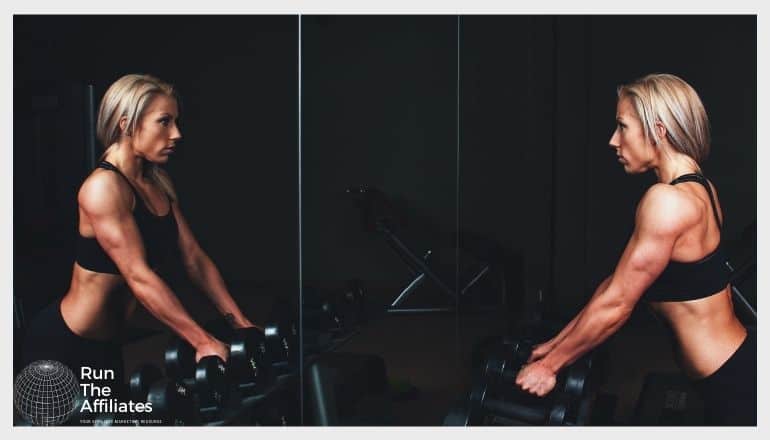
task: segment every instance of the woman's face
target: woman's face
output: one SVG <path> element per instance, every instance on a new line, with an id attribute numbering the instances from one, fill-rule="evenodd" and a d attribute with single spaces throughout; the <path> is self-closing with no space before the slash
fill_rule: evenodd
<path id="1" fill-rule="evenodd" d="M 634 108 L 629 98 L 622 97 L 618 100 L 616 114 L 616 128 L 609 142 L 610 147 L 616 150 L 618 160 L 623 166 L 626 173 L 633 174 L 645 172 L 654 165 L 656 158 L 656 147 L 645 138 L 643 125 Z"/>
<path id="2" fill-rule="evenodd" d="M 132 136 L 132 144 L 136 154 L 153 163 L 166 163 L 176 147 L 176 143 L 181 139 L 181 134 L 177 124 L 178 106 L 175 98 L 160 93 L 151 100 L 139 122 Z"/>

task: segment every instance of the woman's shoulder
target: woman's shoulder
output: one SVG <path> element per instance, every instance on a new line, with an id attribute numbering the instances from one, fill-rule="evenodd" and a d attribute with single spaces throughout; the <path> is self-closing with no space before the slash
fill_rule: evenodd
<path id="1" fill-rule="evenodd" d="M 644 224 L 663 230 L 676 231 L 690 226 L 698 221 L 700 214 L 698 207 L 694 200 L 685 193 L 679 191 L 673 186 L 662 183 L 658 183 L 651 186 L 642 197 L 638 205 L 636 214 L 637 224 Z"/>
<path id="2" fill-rule="evenodd" d="M 119 175 L 112 171 L 101 169 L 95 169 L 83 182 L 78 192 L 78 204 L 88 211 L 102 211 L 106 209 L 112 209 L 123 206 L 131 207 L 133 200 L 133 193 L 127 182 Z"/>

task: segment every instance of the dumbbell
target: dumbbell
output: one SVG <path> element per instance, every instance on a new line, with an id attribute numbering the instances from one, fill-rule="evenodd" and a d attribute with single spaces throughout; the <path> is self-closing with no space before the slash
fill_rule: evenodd
<path id="1" fill-rule="evenodd" d="M 488 416 L 500 416 L 536 425 L 549 425 L 553 426 L 566 425 L 583 425 L 586 421 L 581 412 L 576 412 L 577 406 L 574 398 L 562 393 L 550 394 L 544 398 L 532 399 L 526 404 L 504 400 L 497 396 L 484 382 L 477 382 L 472 389 L 468 398 L 459 406 L 452 408 L 444 421 L 444 426 L 476 426 L 483 425 Z"/>
<path id="2" fill-rule="evenodd" d="M 153 383 L 148 391 L 147 398 L 147 402 L 152 404 L 152 409 L 151 414 L 154 419 L 158 419 L 162 421 L 163 425 L 172 426 L 194 426 L 199 424 L 195 412 L 195 405 L 192 392 L 188 386 L 168 378 L 161 378 Z"/>
<path id="3" fill-rule="evenodd" d="M 329 295 L 327 295 L 326 302 L 331 304 L 331 310 L 339 332 L 348 333 L 354 330 L 365 321 L 365 306 L 364 302 L 365 294 L 363 285 L 360 280 L 347 280 L 345 287 L 340 291 L 336 291 Z"/>
<path id="4" fill-rule="evenodd" d="M 366 297 L 366 293 L 365 288 L 361 280 L 356 279 L 352 279 L 347 281 L 345 289 L 342 296 L 345 302 L 350 305 L 351 314 L 354 314 L 355 318 L 352 322 L 357 325 L 363 324 L 367 320 L 366 311 L 366 305 L 365 301 Z"/>
<path id="5" fill-rule="evenodd" d="M 515 381 L 522 364 L 517 363 L 494 356 L 490 356 L 488 359 L 484 368 L 483 374 L 492 386 L 508 388 L 512 390 L 519 390 L 518 386 L 515 385 Z M 553 391 L 561 391 L 567 394 L 579 397 L 582 396 L 588 383 L 588 368 L 585 362 L 577 361 L 557 376 L 557 383 Z"/>
<path id="6" fill-rule="evenodd" d="M 230 344 L 229 363 L 231 380 L 243 394 L 253 394 L 261 391 L 274 381 L 273 362 L 268 351 L 265 333 L 254 327 L 248 328 L 236 329 Z"/>
<path id="7" fill-rule="evenodd" d="M 139 402 L 143 402 L 147 401 L 147 395 L 152 384 L 161 379 L 163 375 L 160 369 L 156 366 L 152 364 L 143 364 L 131 374 L 128 385 L 129 391 L 129 396 L 132 401 Z"/>
<path id="8" fill-rule="evenodd" d="M 275 374 L 285 374 L 290 372 L 296 370 L 298 362 L 298 351 L 299 347 L 298 340 L 298 329 L 294 321 L 267 323 L 264 329 L 265 343 L 268 356 L 272 361 L 273 365 L 273 370 Z"/>
<path id="9" fill-rule="evenodd" d="M 196 365 L 195 360 L 195 353 L 192 347 L 184 341 L 173 336 L 165 352 L 166 370 L 168 377 L 178 384 L 183 385 L 192 390 L 197 397 L 199 411 L 204 419 L 221 410 L 229 395 L 229 385 L 227 368 L 223 361 L 217 356 L 205 356 Z"/>
<path id="10" fill-rule="evenodd" d="M 303 322 L 304 328 L 315 330 L 322 332 L 337 333 L 342 332 L 344 326 L 342 317 L 338 312 L 335 302 L 332 295 L 324 295 L 319 290 L 305 287 L 302 302 Z"/>

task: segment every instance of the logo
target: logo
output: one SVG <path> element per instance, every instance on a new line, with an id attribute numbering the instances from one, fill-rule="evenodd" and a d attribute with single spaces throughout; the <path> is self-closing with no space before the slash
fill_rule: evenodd
<path id="1" fill-rule="evenodd" d="M 58 361 L 50 360 L 40 360 L 32 363 L 23 369 L 17 376 L 14 382 L 14 405 L 19 414 L 28 422 L 37 426 L 55 426 L 60 425 L 68 420 L 76 410 L 79 391 L 79 385 L 74 373 L 66 366 Z"/>

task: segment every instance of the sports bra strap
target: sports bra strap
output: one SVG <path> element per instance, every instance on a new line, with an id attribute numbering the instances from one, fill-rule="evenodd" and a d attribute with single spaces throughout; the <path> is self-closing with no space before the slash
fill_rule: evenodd
<path id="1" fill-rule="evenodd" d="M 671 185 L 675 185 L 679 183 L 686 182 L 695 182 L 699 183 L 704 186 L 709 196 L 714 214 L 717 222 L 721 231 L 722 227 L 722 224 L 719 217 L 713 193 L 708 181 L 702 174 L 696 173 L 688 173 L 690 174 L 685 174 L 676 178 L 670 182 Z"/>
<path id="2" fill-rule="evenodd" d="M 140 200 L 144 200 L 128 178 L 114 165 L 112 163 L 102 160 L 98 165 L 97 163 L 97 168 L 105 169 L 117 172 L 120 176 L 124 178 L 129 185 L 133 191 L 136 197 Z M 169 194 L 163 191 L 167 198 L 170 204 L 174 201 Z"/>
<path id="3" fill-rule="evenodd" d="M 135 195 L 139 200 L 143 200 L 139 195 L 138 191 L 136 189 L 130 181 L 116 166 L 109 162 L 102 160 L 97 166 L 97 168 L 107 169 L 115 172 L 121 176 L 128 183 Z"/>

